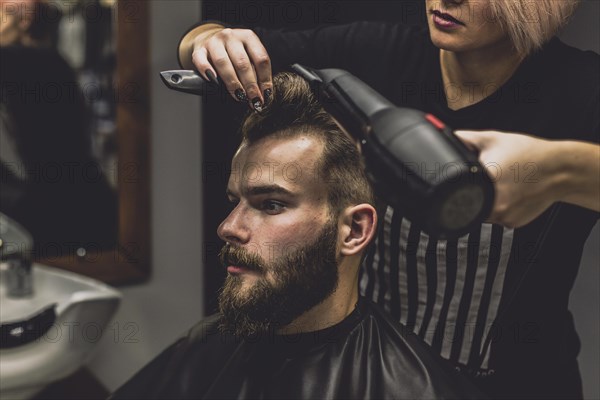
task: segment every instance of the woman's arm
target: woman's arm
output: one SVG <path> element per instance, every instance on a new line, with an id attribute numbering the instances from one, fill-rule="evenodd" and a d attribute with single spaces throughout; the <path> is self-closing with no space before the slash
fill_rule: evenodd
<path id="1" fill-rule="evenodd" d="M 479 151 L 480 162 L 486 167 L 490 176 L 494 181 L 496 190 L 496 198 L 489 221 L 511 227 L 520 227 L 530 222 L 542 213 L 555 202 L 566 202 L 600 212 L 600 145 L 577 141 L 555 141 L 542 139 L 527 135 L 494 131 L 456 131 L 456 135 L 469 146 Z"/>
<path id="2" fill-rule="evenodd" d="M 251 106 L 257 100 L 263 104 L 265 100 L 265 92 L 272 89 L 272 73 L 286 68 L 293 63 L 300 63 L 317 68 L 333 67 L 347 69 L 362 79 L 367 80 L 382 76 L 392 63 L 390 59 L 396 56 L 406 48 L 415 45 L 412 34 L 415 29 L 399 24 L 388 24 L 380 22 L 356 22 L 348 24 L 324 26 L 298 31 L 283 29 L 278 30 L 259 28 L 250 29 L 228 28 L 219 23 L 209 22 L 191 29 L 181 40 L 179 48 L 180 62 L 184 68 L 195 68 L 207 79 L 211 79 L 207 71 L 221 79 L 234 99 L 240 101 L 250 101 Z"/>

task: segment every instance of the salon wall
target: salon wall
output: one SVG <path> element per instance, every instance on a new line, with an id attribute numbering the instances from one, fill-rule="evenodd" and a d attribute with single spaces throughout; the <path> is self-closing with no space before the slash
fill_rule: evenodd
<path id="1" fill-rule="evenodd" d="M 596 223 L 595 227 L 587 241 L 576 282 L 570 298 L 570 308 L 574 316 L 576 328 L 579 334 L 581 342 L 581 351 L 578 359 L 582 376 L 585 399 L 600 399 L 600 382 L 598 378 L 600 374 L 600 236 L 600 224 Z M 584 0 L 573 19 L 561 36 L 564 41 L 576 47 L 586 50 L 591 50 L 600 54 L 600 0 Z"/>
<path id="2" fill-rule="evenodd" d="M 90 366 L 90 371 L 110 390 L 114 390 L 200 318 L 203 308 L 202 269 L 201 162 L 199 99 L 166 90 L 158 78 L 158 70 L 176 68 L 175 46 L 184 29 L 200 18 L 200 2 L 185 0 L 151 1 L 152 87 L 152 179 L 153 275 L 150 283 L 122 289 L 123 302 L 111 328 L 101 342 L 96 356 Z M 582 342 L 582 352 L 580 358 L 585 397 L 590 400 L 600 398 L 600 387 L 598 383 L 600 352 L 599 334 L 600 330 L 600 308 L 599 228 L 597 224 L 587 244 L 580 270 L 571 299 L 571 306 Z M 599 32 L 600 1 L 586 0 L 563 35 L 564 40 L 578 47 L 600 52 Z"/>
<path id="3" fill-rule="evenodd" d="M 198 98 L 181 94 L 165 88 L 159 77 L 159 71 L 178 68 L 175 49 L 183 30 L 200 19 L 200 1 L 178 0 L 159 0 L 151 2 L 151 85 L 152 101 L 151 157 L 152 179 L 151 183 L 152 253 L 152 276 L 148 283 L 119 289 L 123 295 L 121 307 L 101 342 L 96 356 L 88 368 L 109 391 L 114 390 L 202 317 L 203 308 L 202 287 L 202 259 L 201 212 L 200 103 Z"/>

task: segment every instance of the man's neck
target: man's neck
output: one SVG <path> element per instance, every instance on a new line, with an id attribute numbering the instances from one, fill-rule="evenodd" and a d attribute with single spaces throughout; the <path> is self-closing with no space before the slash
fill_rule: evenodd
<path id="1" fill-rule="evenodd" d="M 335 291 L 322 302 L 307 311 L 290 323 L 282 328 L 277 330 L 278 335 L 295 334 L 306 332 L 312 332 L 325 329 L 334 325 L 340 322 L 353 312 L 358 301 L 358 275 L 356 272 L 353 278 L 346 279 L 342 276 L 339 276 L 338 285 Z M 340 265 L 340 271 L 349 271 L 350 268 Z"/>
<path id="2" fill-rule="evenodd" d="M 502 42 L 488 48 L 475 51 L 458 53 L 444 50 L 440 50 L 440 61 L 443 81 L 449 108 L 456 110 L 467 107 L 480 101 L 492 94 L 510 79 L 524 58 L 516 52 L 508 42 Z"/>

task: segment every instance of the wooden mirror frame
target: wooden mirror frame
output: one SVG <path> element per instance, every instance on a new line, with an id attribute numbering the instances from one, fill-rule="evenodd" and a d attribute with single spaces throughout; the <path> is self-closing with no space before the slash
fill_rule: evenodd
<path id="1" fill-rule="evenodd" d="M 150 107 L 151 103 L 150 94 L 149 10 L 150 6 L 148 0 L 119 0 L 115 3 L 117 8 L 116 93 L 117 108 L 118 176 L 118 244 L 116 249 L 99 252 L 90 252 L 84 255 L 73 254 L 35 260 L 40 263 L 71 271 L 100 280 L 113 285 L 139 283 L 149 278 L 151 270 L 150 257 L 151 228 L 150 219 Z"/>

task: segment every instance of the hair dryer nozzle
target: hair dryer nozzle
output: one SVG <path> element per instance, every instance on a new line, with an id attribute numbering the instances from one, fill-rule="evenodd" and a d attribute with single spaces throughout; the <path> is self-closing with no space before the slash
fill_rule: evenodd
<path id="1" fill-rule="evenodd" d="M 308 82 L 312 84 L 315 83 L 323 83 L 323 80 L 316 74 L 312 68 L 301 65 L 302 64 L 295 64 L 291 65 L 291 69 L 297 74 L 303 78 Z"/>

